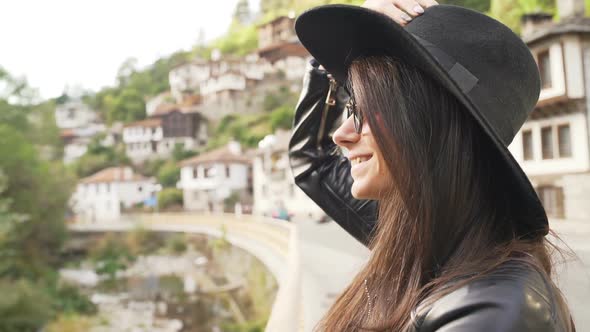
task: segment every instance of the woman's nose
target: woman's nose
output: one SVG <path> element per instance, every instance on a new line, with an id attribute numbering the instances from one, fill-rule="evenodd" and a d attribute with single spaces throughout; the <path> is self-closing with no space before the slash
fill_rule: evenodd
<path id="1" fill-rule="evenodd" d="M 360 135 L 355 131 L 353 116 L 351 116 L 346 119 L 334 133 L 333 138 L 334 143 L 342 147 L 348 147 L 352 144 L 356 143 L 360 139 Z"/>

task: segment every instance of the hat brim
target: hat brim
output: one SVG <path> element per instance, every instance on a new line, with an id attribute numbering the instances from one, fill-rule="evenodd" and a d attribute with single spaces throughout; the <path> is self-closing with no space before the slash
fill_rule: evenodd
<path id="1" fill-rule="evenodd" d="M 451 77 L 443 63 L 433 55 L 424 40 L 415 36 L 386 15 L 363 7 L 346 5 L 325 5 L 308 10 L 299 16 L 295 24 L 295 30 L 301 42 L 311 55 L 341 84 L 346 84 L 348 69 L 353 60 L 360 56 L 373 55 L 388 55 L 415 66 L 437 81 L 456 97 L 469 111 L 490 139 L 509 169 L 507 191 L 515 190 L 522 201 L 514 202 L 516 208 L 522 209 L 517 227 L 518 235 L 526 238 L 547 234 L 549 229 L 546 213 L 530 181 L 501 138 L 482 115 L 468 94 L 463 92 L 461 84 Z M 426 8 L 424 14 L 414 20 L 426 19 L 430 10 L 443 5 Z"/>

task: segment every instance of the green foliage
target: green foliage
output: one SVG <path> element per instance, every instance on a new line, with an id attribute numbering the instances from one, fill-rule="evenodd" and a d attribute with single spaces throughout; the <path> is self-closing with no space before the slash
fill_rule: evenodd
<path id="1" fill-rule="evenodd" d="M 256 114 L 230 115 L 223 117 L 216 128 L 212 137 L 208 142 L 207 150 L 210 150 L 226 144 L 232 138 L 238 141 L 245 147 L 256 147 L 260 140 L 272 132 L 270 122 L 270 118 L 271 114 L 267 113 L 258 113 Z"/>
<path id="2" fill-rule="evenodd" d="M 2 196 L 5 190 L 7 185 L 7 181 L 6 177 L 0 168 L 0 242 L 6 236 L 15 224 L 23 222 L 27 220 L 27 216 L 10 211 L 10 207 L 12 202 L 12 199 L 8 197 L 4 198 Z"/>
<path id="3" fill-rule="evenodd" d="M 187 250 L 187 242 L 186 235 L 183 233 L 177 233 L 167 238 L 166 243 L 166 247 L 169 252 L 179 255 L 183 253 Z"/>
<path id="4" fill-rule="evenodd" d="M 125 269 L 135 258 L 132 254 L 127 244 L 114 234 L 110 233 L 107 234 L 99 240 L 95 247 L 91 248 L 89 255 L 90 259 L 95 262 L 97 267 L 96 272 L 99 274 L 104 274 L 108 275 L 110 279 L 115 279 L 117 271 Z"/>
<path id="5" fill-rule="evenodd" d="M 35 332 L 40 330 L 51 318 L 54 314 L 52 307 L 51 300 L 45 292 L 35 284 L 26 280 L 10 281 L 4 279 L 0 281 L 0 310 L 0 332 Z"/>
<path id="6" fill-rule="evenodd" d="M 159 183 L 164 187 L 175 187 L 180 178 L 180 169 L 174 161 L 168 161 L 159 169 L 157 178 Z"/>
<path id="7" fill-rule="evenodd" d="M 104 119 L 110 124 L 114 121 L 119 120 L 126 122 L 137 120 L 145 117 L 145 106 L 144 97 L 150 96 L 154 96 L 169 89 L 168 77 L 169 73 L 172 68 L 189 60 L 191 55 L 189 52 L 179 51 L 167 57 L 163 57 L 159 59 L 147 68 L 141 70 L 136 68 L 135 59 L 127 59 L 120 67 L 117 78 L 118 84 L 114 87 L 105 88 L 94 94 L 85 97 L 91 107 L 99 111 Z"/>
<path id="8" fill-rule="evenodd" d="M 90 331 L 93 325 L 93 318 L 85 316 L 81 316 L 76 314 L 66 314 L 62 315 L 59 315 L 56 320 L 47 325 L 46 332 L 73 332 Z"/>
<path id="9" fill-rule="evenodd" d="M 156 177 L 161 167 L 166 163 L 166 159 L 154 159 L 152 160 L 147 160 L 142 164 L 138 167 L 139 172 L 144 175 L 150 177 Z"/>
<path id="10" fill-rule="evenodd" d="M 115 166 L 130 165 L 131 162 L 125 153 L 125 148 L 123 144 L 120 144 L 114 147 L 109 147 L 101 145 L 100 142 L 101 137 L 95 137 L 91 143 L 88 146 L 87 152 L 70 166 L 77 176 L 81 178 L 86 177 L 108 167 Z"/>
<path id="11" fill-rule="evenodd" d="M 12 80 L 6 72 L 0 68 L 0 86 L 8 80 L 8 94 L 0 96 L 0 167 L 0 295 L 0 331 L 39 331 L 56 311 L 65 310 L 91 312 L 91 304 L 83 295 L 66 288 L 58 287 L 56 270 L 60 263 L 60 251 L 67 232 L 64 223 L 68 200 L 74 185 L 74 179 L 57 159 L 62 159 L 58 153 L 40 155 L 39 151 L 61 151 L 61 142 L 53 115 L 55 106 L 53 101 L 36 104 L 31 103 L 33 94 L 24 80 Z"/>
<path id="12" fill-rule="evenodd" d="M 458 6 L 465 7 L 476 10 L 483 13 L 488 11 L 490 8 L 490 0 L 442 0 L 438 3 L 443 4 L 455 5 Z"/>
<path id="13" fill-rule="evenodd" d="M 208 242 L 208 248 L 213 251 L 213 254 L 216 255 L 227 250 L 231 247 L 231 243 L 227 240 L 227 229 L 224 223 L 220 225 L 221 236 L 217 238 L 210 239 Z"/>
<path id="14" fill-rule="evenodd" d="M 111 123 L 115 121 L 121 121 L 126 123 L 136 121 L 145 118 L 145 103 L 142 94 L 137 89 L 127 88 L 122 91 L 120 95 L 115 98 L 113 102 L 112 108 L 108 110 L 107 117 L 107 122 Z"/>
<path id="15" fill-rule="evenodd" d="M 179 161 L 190 158 L 194 156 L 198 155 L 198 152 L 193 150 L 187 150 L 185 149 L 183 144 L 177 143 L 174 147 L 172 154 L 173 158 L 175 161 Z"/>
<path id="16" fill-rule="evenodd" d="M 21 77 L 13 77 L 10 73 L 0 66 L 0 100 L 9 100 L 14 104 L 31 105 L 38 99 L 38 95 L 37 91 L 29 86 L 26 79 Z"/>
<path id="17" fill-rule="evenodd" d="M 166 209 L 177 206 L 182 206 L 183 202 L 183 195 L 182 190 L 175 188 L 163 188 L 158 194 L 158 208 L 161 210 Z"/>
<path id="18" fill-rule="evenodd" d="M 489 13 L 490 16 L 500 21 L 517 33 L 520 33 L 520 20 L 523 14 L 540 11 L 555 14 L 555 2 L 551 0 L 492 0 Z"/>
<path id="19" fill-rule="evenodd" d="M 15 278 L 26 277 L 34 280 L 40 278 L 48 268 L 57 264 L 59 259 L 58 254 L 65 237 L 64 217 L 69 196 L 73 187 L 73 180 L 59 164 L 52 164 L 40 160 L 35 149 L 20 132 L 0 123 L 0 156 L 0 167 L 6 176 L 5 189 L 0 198 L 8 198 L 12 200 L 10 210 L 15 213 L 28 216 L 27 222 L 14 224 L 9 233 L 0 241 L 0 277 L 6 277 Z"/>
<path id="20" fill-rule="evenodd" d="M 132 255 L 144 255 L 151 254 L 155 252 L 164 245 L 164 241 L 160 234 L 156 232 L 150 231 L 142 227 L 138 227 L 131 232 L 126 235 L 125 241 Z"/>
<path id="21" fill-rule="evenodd" d="M 234 210 L 235 204 L 239 202 L 241 197 L 239 192 L 237 191 L 232 191 L 230 195 L 228 197 L 223 200 L 224 206 L 224 211 L 227 212 L 233 212 Z"/>
<path id="22" fill-rule="evenodd" d="M 65 284 L 61 284 L 56 290 L 52 297 L 54 300 L 54 307 L 58 313 L 59 312 L 69 314 L 75 314 L 75 313 L 91 315 L 97 313 L 97 306 L 89 300 L 88 296 L 82 293 L 79 288 L 73 285 Z"/>
<path id="23" fill-rule="evenodd" d="M 265 329 L 267 323 L 266 319 L 262 321 L 249 321 L 245 323 L 241 324 L 237 324 L 227 323 L 222 325 L 222 330 L 228 332 L 263 332 Z"/>
<path id="24" fill-rule="evenodd" d="M 258 34 L 256 25 L 252 24 L 248 25 L 242 25 L 239 21 L 234 21 L 231 25 L 228 32 L 222 37 L 214 41 L 211 46 L 220 50 L 223 55 L 232 55 L 243 56 L 257 49 L 258 45 Z"/>
<path id="25" fill-rule="evenodd" d="M 295 107 L 294 105 L 284 105 L 272 112 L 270 120 L 271 126 L 273 132 L 279 129 L 291 129 L 293 124 Z"/>

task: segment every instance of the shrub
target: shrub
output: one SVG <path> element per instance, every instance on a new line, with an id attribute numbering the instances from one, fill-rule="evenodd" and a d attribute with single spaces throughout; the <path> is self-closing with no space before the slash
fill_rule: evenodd
<path id="1" fill-rule="evenodd" d="M 173 161 L 169 161 L 160 168 L 158 172 L 158 182 L 164 187 L 175 187 L 180 178 L 180 168 Z"/>
<path id="2" fill-rule="evenodd" d="M 167 249 L 171 252 L 175 254 L 180 254 L 184 253 L 187 249 L 187 242 L 186 238 L 184 234 L 178 233 L 180 234 L 175 234 L 169 237 L 168 237 L 166 245 Z"/>
<path id="3" fill-rule="evenodd" d="M 132 232 L 128 233 L 126 237 L 125 242 L 129 248 L 130 252 L 134 255 L 144 255 L 153 253 L 159 249 L 163 244 L 163 240 L 160 234 L 156 232 L 150 231 L 140 227 L 139 228 L 135 228 Z"/>
<path id="4" fill-rule="evenodd" d="M 183 194 L 181 190 L 176 188 L 165 188 L 158 193 L 158 206 L 160 210 L 162 210 L 173 207 L 178 205 L 182 206 L 183 202 Z"/>
<path id="5" fill-rule="evenodd" d="M 28 281 L 22 279 L 17 281 L 0 280 L 0 312 L 0 331 L 5 332 L 31 332 L 38 331 L 50 320 L 53 314 L 50 297 L 39 287 Z"/>

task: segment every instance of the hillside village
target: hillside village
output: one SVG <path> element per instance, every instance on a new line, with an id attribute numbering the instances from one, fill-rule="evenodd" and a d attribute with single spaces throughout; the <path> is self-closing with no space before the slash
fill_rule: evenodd
<path id="1" fill-rule="evenodd" d="M 114 220 L 126 211 L 183 210 L 205 212 L 234 212 L 276 216 L 280 211 L 319 218 L 323 213 L 294 184 L 289 168 L 287 149 L 294 105 L 309 56 L 297 39 L 293 29 L 294 15 L 279 17 L 257 26 L 258 45 L 256 50 L 243 56 L 225 55 L 218 50 L 212 52 L 210 59 L 196 58 L 171 68 L 168 75 L 169 90 L 146 99 L 146 119 L 125 123 L 102 124 L 84 102 L 73 100 L 57 107 L 55 115 L 64 143 L 64 163 L 70 163 L 84 155 L 92 144 L 98 143 L 103 146 L 120 146 L 128 162 L 103 169 L 80 179 L 71 201 L 72 212 L 89 221 Z M 521 21 L 521 34 L 537 60 L 542 81 L 542 89 L 539 102 L 523 129 L 516 135 L 510 150 L 532 181 L 551 218 L 581 219 L 590 213 L 590 207 L 582 203 L 590 194 L 590 83 L 590 19 L 584 17 L 584 0 L 559 0 L 557 5 L 561 20 L 554 22 L 551 15 L 538 12 L 524 15 Z M 173 175 L 164 183 L 146 170 L 153 161 L 167 161 Z M 281 125 L 270 127 L 269 98 L 274 93 L 274 102 L 287 116 Z M 247 124 L 247 130 L 231 130 L 232 121 L 242 121 Z"/>
<path id="2" fill-rule="evenodd" d="M 253 119 L 268 127 L 270 113 L 264 111 L 265 97 L 279 89 L 292 100 L 299 92 L 303 75 L 309 56 L 297 39 L 293 29 L 294 17 L 281 16 L 258 26 L 259 42 L 257 50 L 242 57 L 222 55 L 218 50 L 213 50 L 211 59 L 196 58 L 173 68 L 169 73 L 169 90 L 146 100 L 145 119 L 124 124 L 119 122 L 107 126 L 99 121 L 95 113 L 79 100 L 71 100 L 56 108 L 55 116 L 64 144 L 63 163 L 73 163 L 87 152 L 93 140 L 99 137 L 98 144 L 106 147 L 121 146 L 129 162 L 103 169 L 80 179 L 71 200 L 72 211 L 78 216 L 87 220 L 117 220 L 122 212 L 132 210 L 181 209 L 203 212 L 232 212 L 237 209 L 243 213 L 276 214 L 279 208 L 286 209 L 292 213 L 305 213 L 315 217 L 320 217 L 319 209 L 294 185 L 289 172 L 286 152 L 289 135 L 285 129 L 291 126 L 291 119 L 275 132 L 262 135 L 250 146 L 241 143 L 234 137 L 226 137 L 227 141 L 212 147 L 213 131 L 234 116 Z M 150 162 L 173 159 L 174 151 L 184 151 L 189 158 L 177 160 L 178 175 L 176 181 L 163 186 L 156 179 L 140 172 Z M 164 202 L 166 195 L 173 196 L 170 202 Z M 292 101 L 288 112 L 293 113 L 294 105 Z M 271 202 L 266 198 L 270 195 L 275 199 Z"/>

